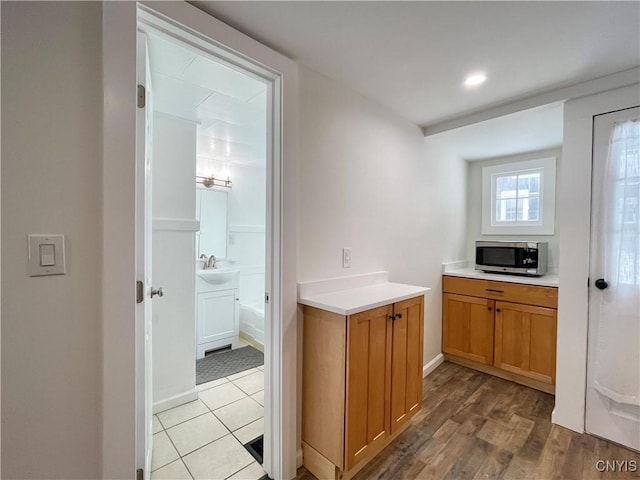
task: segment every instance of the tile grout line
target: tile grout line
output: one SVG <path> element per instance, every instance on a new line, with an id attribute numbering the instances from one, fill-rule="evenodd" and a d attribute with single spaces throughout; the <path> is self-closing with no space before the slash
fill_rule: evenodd
<path id="1" fill-rule="evenodd" d="M 158 470 L 167 466 L 172 463 L 173 463 L 178 460 L 181 459 L 179 451 L 178 451 L 169 435 L 168 435 L 165 430 L 165 433 L 170 442 L 178 456 L 178 458 L 172 460 L 165 464 L 159 466 L 151 471 L 151 473 L 152 473 Z M 152 455 L 153 457 L 153 452 Z"/>
<path id="2" fill-rule="evenodd" d="M 230 475 L 224 478 L 224 480 L 226 480 L 230 478 L 234 475 L 238 474 L 238 473 L 252 465 L 253 462 L 257 463 L 262 469 L 262 467 L 252 456 L 252 462 L 251 462 L 240 469 L 234 472 Z M 255 479 L 258 480 L 260 479 Z"/>
<path id="3" fill-rule="evenodd" d="M 230 432 L 212 441 L 208 442 L 205 444 L 191 451 L 183 456 L 180 456 L 180 458 L 185 464 L 186 466 L 186 462 L 184 462 L 184 458 L 196 452 L 201 449 L 210 445 L 229 436 L 233 436 L 234 435 Z M 180 455 L 179 451 L 178 454 Z"/>
<path id="4" fill-rule="evenodd" d="M 264 419 L 264 411 L 262 416 L 240 427 L 235 430 L 231 430 L 215 413 L 204 401 L 200 400 L 209 410 L 214 416 L 244 448 L 244 445 L 234 432 L 235 432 L 261 419 Z M 264 408 L 262 405 L 245 392 L 239 387 L 238 387 L 245 396 L 245 397 L 237 400 L 226 405 L 220 407 L 216 410 L 223 408 L 238 402 L 246 398 L 250 398 L 259 405 Z M 263 389 L 255 393 L 259 393 L 261 391 L 265 391 Z M 232 381 L 229 382 L 233 383 Z"/>
<path id="5" fill-rule="evenodd" d="M 189 474 L 192 480 L 195 480 L 195 478 L 194 476 L 188 467 L 182 456 L 181 455 L 180 460 Z"/>
<path id="6" fill-rule="evenodd" d="M 198 391 L 198 397 L 195 401 L 199 401 L 206 407 L 208 411 L 166 428 L 157 414 L 173 410 L 169 409 L 153 414 L 157 419 L 162 429 L 152 435 L 155 435 L 164 432 L 179 457 L 153 470 L 152 473 L 173 463 L 178 460 L 182 462 L 192 479 L 195 479 L 184 460 L 185 457 L 217 441 L 230 435 L 244 448 L 244 443 L 233 433 L 243 428 L 264 418 L 264 413 L 261 417 L 239 427 L 233 431 L 219 418 L 206 402 L 200 399 L 199 394 L 204 391 L 221 386 L 227 383 L 231 383 L 243 393 L 245 397 L 221 406 L 215 410 L 218 410 L 248 398 L 263 408 L 265 407 L 259 403 L 240 387 L 227 377 L 223 377 L 228 381 L 210 388 Z M 189 452 L 183 456 L 178 450 L 168 431 L 170 429 L 194 419 L 205 415 L 211 412 L 217 420 L 221 423 L 228 433 Z M 229 478 L 251 465 L 255 461 L 264 470 L 262 466 L 258 462 L 254 460 L 229 476 L 224 478 Z M 238 378 L 243 378 L 249 375 L 260 372 L 265 373 L 254 367 L 256 371 Z M 254 395 L 264 390 L 264 388 L 252 394 Z M 172 408 L 179 408 L 179 406 Z"/>
<path id="7" fill-rule="evenodd" d="M 171 426 L 164 429 L 167 433 L 169 429 L 173 429 L 173 428 L 183 424 L 196 418 L 198 418 L 202 416 L 212 412 L 210 410 L 194 416 L 188 419 Z"/>
<path id="8" fill-rule="evenodd" d="M 247 423 L 242 425 L 234 430 L 231 430 L 212 410 L 212 412 L 220 422 L 224 424 L 230 431 L 232 433 L 252 423 L 260 418 L 264 418 L 264 409 L 263 411 L 263 415 L 257 419 L 252 420 Z M 260 404 L 249 396 L 248 395 L 244 398 L 248 398 L 250 399 L 258 405 L 263 408 Z M 243 400 L 245 399 L 239 399 L 237 401 L 220 408 L 224 408 L 228 406 Z"/>
<path id="9" fill-rule="evenodd" d="M 231 432 L 231 433 L 241 444 L 244 447 L 245 444 L 241 441 L 235 433 L 236 432 L 252 424 L 264 419 L 264 416 L 263 416 L 259 418 Z"/>

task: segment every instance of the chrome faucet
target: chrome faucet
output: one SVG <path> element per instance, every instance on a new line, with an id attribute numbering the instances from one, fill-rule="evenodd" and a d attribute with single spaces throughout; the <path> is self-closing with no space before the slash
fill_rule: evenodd
<path id="1" fill-rule="evenodd" d="M 217 259 L 216 259 L 215 255 L 211 255 L 208 259 L 205 268 L 208 269 L 213 269 L 215 268 Z"/>

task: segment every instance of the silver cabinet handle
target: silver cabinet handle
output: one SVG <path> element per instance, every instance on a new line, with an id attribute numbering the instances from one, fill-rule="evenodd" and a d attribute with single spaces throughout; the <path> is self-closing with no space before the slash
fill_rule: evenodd
<path id="1" fill-rule="evenodd" d="M 151 298 L 152 298 L 157 295 L 157 296 L 162 297 L 164 296 L 164 292 L 162 287 L 156 289 L 152 287 L 151 290 Z"/>

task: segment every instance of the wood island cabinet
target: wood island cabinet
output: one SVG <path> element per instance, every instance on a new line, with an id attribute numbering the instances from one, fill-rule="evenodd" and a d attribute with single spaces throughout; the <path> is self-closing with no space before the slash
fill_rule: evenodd
<path id="1" fill-rule="evenodd" d="M 443 321 L 442 350 L 448 360 L 533 387 L 554 394 L 556 358 L 557 304 L 557 287 L 552 287 L 450 276 L 444 275 L 443 280 Z"/>
<path id="2" fill-rule="evenodd" d="M 346 316 L 308 306 L 304 306 L 303 361 L 303 420 L 302 431 L 304 464 L 318 479 L 349 479 L 407 426 L 409 420 L 421 409 L 422 395 L 423 322 L 424 296 L 419 296 L 351 315 Z"/>

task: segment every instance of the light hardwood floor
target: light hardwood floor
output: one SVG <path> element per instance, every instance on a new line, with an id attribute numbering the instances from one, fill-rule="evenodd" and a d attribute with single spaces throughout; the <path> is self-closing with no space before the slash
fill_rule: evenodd
<path id="1" fill-rule="evenodd" d="M 619 479 L 640 478 L 640 454 L 589 435 L 582 435 L 552 424 L 550 420 L 554 402 L 554 396 L 445 361 L 424 380 L 422 411 L 414 418 L 409 428 L 364 468 L 353 480 L 395 479 L 535 479 L 546 480 Z M 636 461 L 637 471 L 600 473 L 595 467 L 598 460 Z M 304 467 L 298 470 L 297 480 L 311 480 L 315 478 Z"/>

